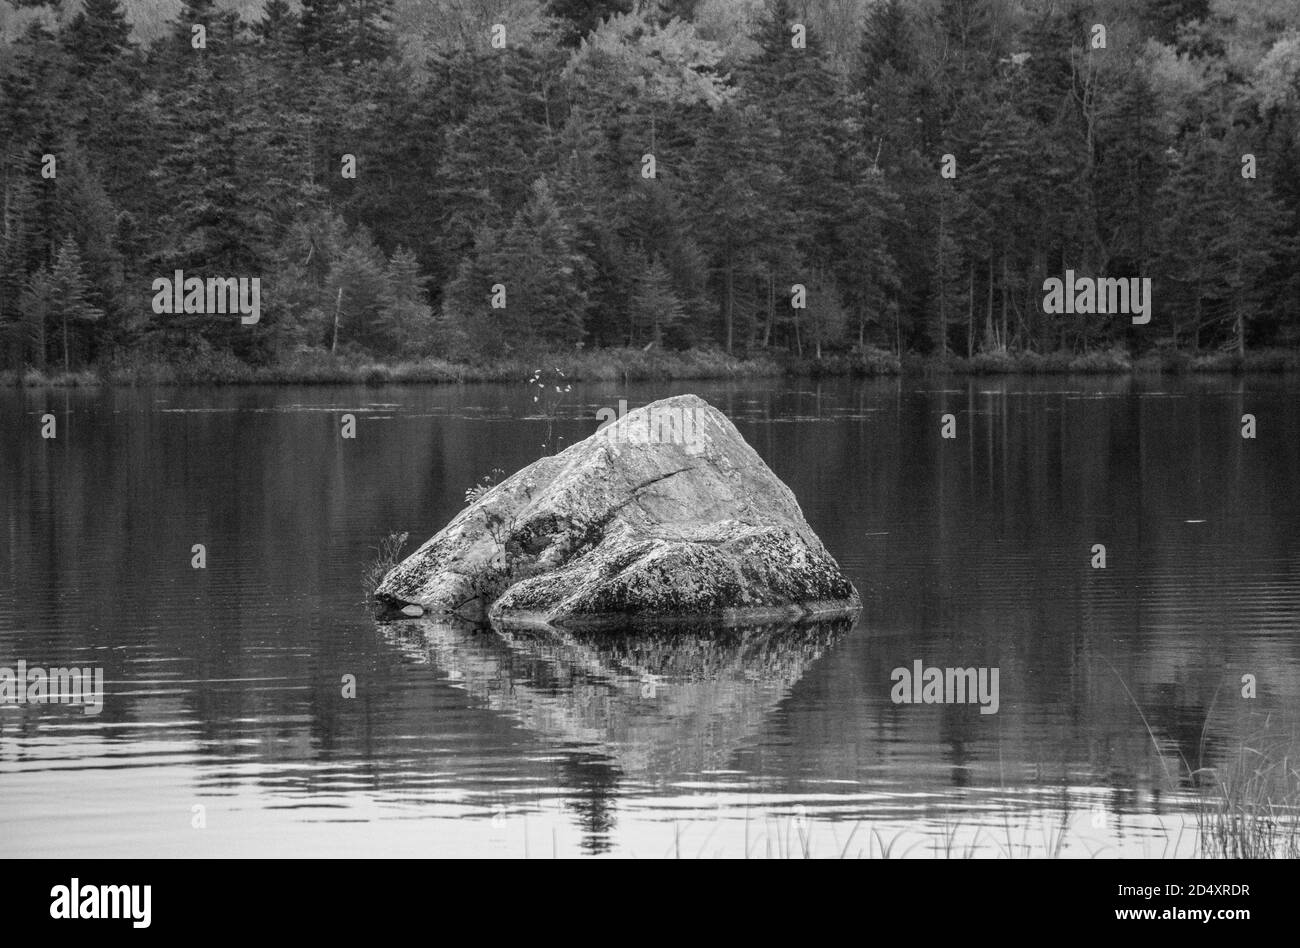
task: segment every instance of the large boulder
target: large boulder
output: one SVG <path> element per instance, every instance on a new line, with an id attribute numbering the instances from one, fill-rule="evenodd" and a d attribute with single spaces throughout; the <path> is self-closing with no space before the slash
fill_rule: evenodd
<path id="1" fill-rule="evenodd" d="M 859 595 L 805 521 L 792 492 L 773 473 L 723 414 L 695 395 L 682 395 L 659 401 L 630 412 L 557 455 L 542 458 L 487 491 L 386 576 L 374 595 L 390 608 L 491 620 L 501 625 L 625 624 L 631 621 L 703 617 L 722 622 L 833 615 L 858 609 Z"/>

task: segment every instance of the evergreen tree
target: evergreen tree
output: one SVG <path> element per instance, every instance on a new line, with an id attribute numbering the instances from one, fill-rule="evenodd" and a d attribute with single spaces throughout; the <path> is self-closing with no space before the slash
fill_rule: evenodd
<path id="1" fill-rule="evenodd" d="M 392 0 L 302 0 L 302 10 L 299 22 L 299 41 L 308 58 L 318 64 L 348 65 L 385 59 L 394 52 L 392 29 L 393 9 Z"/>
<path id="2" fill-rule="evenodd" d="M 507 351 L 530 351 L 538 347 L 572 347 L 582 341 L 588 300 L 585 288 L 592 272 L 590 263 L 577 248 L 573 231 L 562 216 L 545 178 L 535 180 L 528 204 L 517 213 L 509 228 L 498 236 L 490 227 L 481 228 L 475 239 L 475 245 L 444 294 L 441 336 L 452 349 L 480 354 Z M 492 306 L 493 287 L 505 288 L 504 306 Z"/>
<path id="3" fill-rule="evenodd" d="M 678 329 L 686 317 L 681 302 L 674 291 L 671 276 L 661 260 L 656 257 L 644 267 L 637 281 L 637 287 L 631 302 L 631 314 L 634 336 L 630 341 L 637 342 L 648 338 L 654 345 L 663 345 L 665 334 Z"/>
<path id="4" fill-rule="evenodd" d="M 543 344 L 571 346 L 582 340 L 587 304 L 585 287 L 590 265 L 577 249 L 571 229 L 562 216 L 545 178 L 534 181 L 532 197 L 518 215 L 502 241 L 501 256 L 508 274 L 500 281 L 517 288 L 509 308 L 512 314 L 511 323 L 519 328 L 522 340 L 534 340 Z"/>
<path id="5" fill-rule="evenodd" d="M 1290 214 L 1278 204 L 1266 180 L 1243 179 L 1238 172 L 1243 144 L 1230 136 L 1220 139 L 1203 131 L 1190 135 L 1174 158 L 1174 166 L 1160 197 L 1161 220 L 1164 224 L 1156 290 L 1160 294 L 1162 319 L 1168 323 L 1175 345 L 1186 339 L 1194 350 L 1209 343 L 1244 353 L 1256 322 L 1262 317 L 1269 293 L 1264 278 L 1276 257 L 1294 252 L 1287 234 L 1292 222 Z"/>
<path id="6" fill-rule="evenodd" d="M 906 75 L 915 68 L 916 56 L 911 26 L 904 0 L 881 0 L 869 9 L 865 23 L 854 75 L 855 86 L 865 90 L 880 80 L 885 70 L 889 69 L 900 75 Z"/>
<path id="7" fill-rule="evenodd" d="M 340 0 L 301 0 L 301 13 L 299 21 L 299 42 L 307 58 L 319 64 L 336 62 L 342 58 L 348 39 L 348 26 Z"/>
<path id="8" fill-rule="evenodd" d="M 119 0 L 84 0 L 81 9 L 72 19 L 62 33 L 61 39 L 79 75 L 86 76 L 107 65 L 113 63 L 130 50 L 130 26 Z"/>
<path id="9" fill-rule="evenodd" d="M 554 165 L 554 123 L 562 116 L 550 112 L 546 62 L 528 51 L 509 49 L 457 60 L 469 84 L 458 86 L 469 105 L 450 117 L 439 152 L 440 162 L 432 182 L 437 191 L 436 212 L 440 239 L 434 251 L 457 260 L 469 250 L 474 232 L 484 224 L 503 232 L 530 199 L 529 183 Z"/>
<path id="10" fill-rule="evenodd" d="M 344 0 L 345 48 L 348 61 L 364 63 L 382 60 L 392 55 L 395 49 L 392 31 L 393 25 L 393 0 Z"/>
<path id="11" fill-rule="evenodd" d="M 364 230 L 356 229 L 332 265 L 325 286 L 326 302 L 333 301 L 329 346 L 330 352 L 349 346 L 372 351 L 385 351 L 385 311 L 389 301 L 385 262 L 382 254 Z"/>
<path id="12" fill-rule="evenodd" d="M 674 19 L 689 21 L 693 19 L 696 11 L 700 4 L 701 0 L 654 0 L 653 12 L 659 23 L 667 23 Z"/>
<path id="13" fill-rule="evenodd" d="M 51 336 L 57 337 L 64 371 L 71 371 L 73 348 L 84 345 L 79 336 L 85 327 L 100 320 L 104 314 L 88 302 L 89 287 L 82 269 L 80 256 L 75 242 L 69 237 L 61 244 L 52 268 L 38 270 L 31 279 L 23 307 L 37 351 L 37 368 L 43 368 L 48 358 Z"/>
<path id="14" fill-rule="evenodd" d="M 428 278 L 421 275 L 418 259 L 411 251 L 399 247 L 388 261 L 383 304 L 380 314 L 380 327 L 385 337 L 386 349 L 389 353 L 412 355 L 425 355 L 431 351 L 434 339 L 433 311 L 427 302 L 425 288 Z"/>
<path id="15" fill-rule="evenodd" d="M 474 237 L 472 250 L 461 258 L 455 277 L 446 287 L 442 295 L 442 308 L 437 320 L 435 335 L 439 348 L 455 358 L 475 357 L 506 351 L 508 338 L 518 339 L 509 310 L 511 303 L 511 287 L 505 276 L 510 272 L 500 253 L 498 235 L 489 227 L 480 227 Z M 506 290 L 505 308 L 493 308 L 491 299 L 498 284 Z"/>
<path id="16" fill-rule="evenodd" d="M 776 318 L 776 285 L 781 282 L 783 296 L 792 281 L 788 268 L 778 273 L 781 262 L 792 259 L 792 211 L 781 169 L 773 159 L 776 132 L 760 113 L 727 105 L 717 111 L 705 133 L 698 138 L 692 163 L 691 202 L 696 215 L 693 229 L 710 265 L 709 282 L 718 303 L 720 330 L 716 336 L 729 353 L 753 337 L 761 313 L 744 300 L 767 301 L 763 341 L 770 341 Z"/>
<path id="17" fill-rule="evenodd" d="M 563 42 L 567 45 L 575 46 L 603 21 L 615 15 L 630 13 L 634 7 L 633 0 L 548 0 L 547 11 L 565 24 L 562 34 Z"/>
<path id="18" fill-rule="evenodd" d="M 263 9 L 262 19 L 253 24 L 251 28 L 258 41 L 278 56 L 283 57 L 289 53 L 300 28 L 300 17 L 286 0 L 268 0 Z"/>

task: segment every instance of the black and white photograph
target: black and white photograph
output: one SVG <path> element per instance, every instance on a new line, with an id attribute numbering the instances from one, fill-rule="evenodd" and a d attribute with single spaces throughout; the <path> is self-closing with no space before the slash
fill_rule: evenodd
<path id="1" fill-rule="evenodd" d="M 54 921 L 117 919 L 102 931 L 148 928 L 168 899 L 113 873 L 143 859 L 155 884 L 215 860 L 893 860 L 1015 866 L 1030 883 L 1087 863 L 1106 884 L 1078 904 L 1116 929 L 1167 918 L 1248 933 L 1253 901 L 1235 867 L 1300 854 L 1300 1 L 1286 0 L 0 0 L 0 853 L 11 859 L 86 859 L 22 912 Z"/>

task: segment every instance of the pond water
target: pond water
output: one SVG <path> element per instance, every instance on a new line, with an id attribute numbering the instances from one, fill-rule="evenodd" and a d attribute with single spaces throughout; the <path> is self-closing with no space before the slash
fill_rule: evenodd
<path id="1" fill-rule="evenodd" d="M 1195 804 L 1214 776 L 1262 735 L 1293 735 L 1300 702 L 1300 379 L 1223 377 L 1188 379 L 1045 378 L 575 385 L 547 421 L 527 385 L 0 391 L 0 666 L 92 666 L 104 669 L 103 711 L 33 702 L 0 705 L 0 835 L 8 855 L 163 856 L 256 855 L 662 856 L 1193 855 Z M 722 409 L 797 497 L 809 522 L 864 597 L 858 620 L 801 628 L 700 629 L 686 634 L 514 635 L 429 621 L 377 622 L 364 605 L 362 579 L 381 537 L 408 530 L 411 551 L 462 508 L 465 490 L 495 467 L 510 473 L 538 457 L 545 441 L 571 443 L 595 431 L 597 410 L 691 391 Z M 893 670 L 915 665 L 998 670 L 998 713 L 981 715 L 979 704 L 894 703 Z M 340 437 L 342 414 L 356 416 L 356 438 Z M 940 437 L 943 414 L 954 415 L 956 438 Z M 1245 413 L 1256 417 L 1256 438 L 1241 437 Z M 55 416 L 55 438 L 41 437 L 45 414 Z M 195 544 L 204 545 L 207 568 L 193 568 Z M 1255 675 L 1255 697 L 1243 697 L 1243 675 Z"/>

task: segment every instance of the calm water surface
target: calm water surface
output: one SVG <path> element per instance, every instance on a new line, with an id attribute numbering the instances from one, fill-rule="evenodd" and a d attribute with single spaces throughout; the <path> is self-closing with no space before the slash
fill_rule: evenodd
<path id="1" fill-rule="evenodd" d="M 804 629 L 701 630 L 692 635 L 509 635 L 431 622 L 376 623 L 363 605 L 362 575 L 381 536 L 409 530 L 413 548 L 457 513 L 466 488 L 496 466 L 510 472 L 537 458 L 548 432 L 526 385 L 0 391 L 0 665 L 98 665 L 106 671 L 105 709 L 95 717 L 69 706 L 0 705 L 0 835 L 7 855 L 619 855 L 962 854 L 1165 855 L 1195 851 L 1188 813 L 1205 781 L 1187 772 L 1224 763 L 1262 733 L 1293 734 L 1300 701 L 1300 379 L 1199 379 L 1080 379 L 574 386 L 554 432 L 568 444 L 596 430 L 596 410 L 693 390 L 723 410 L 798 498 L 810 523 L 864 596 L 859 620 Z M 890 671 L 915 662 L 1000 669 L 1000 711 L 982 716 L 975 705 L 893 705 Z M 357 439 L 339 438 L 341 413 L 357 415 Z M 1241 675 L 1258 676 L 1258 698 L 1241 698 Z M 943 413 L 956 415 L 957 439 L 939 438 Z M 58 417 L 57 439 L 39 436 L 46 411 Z M 1257 416 L 1257 439 L 1239 436 L 1245 412 Z M 206 545 L 207 569 L 190 568 L 193 544 Z M 1106 545 L 1107 569 L 1090 567 L 1096 543 Z M 356 697 L 343 697 L 343 676 L 356 676 Z"/>

